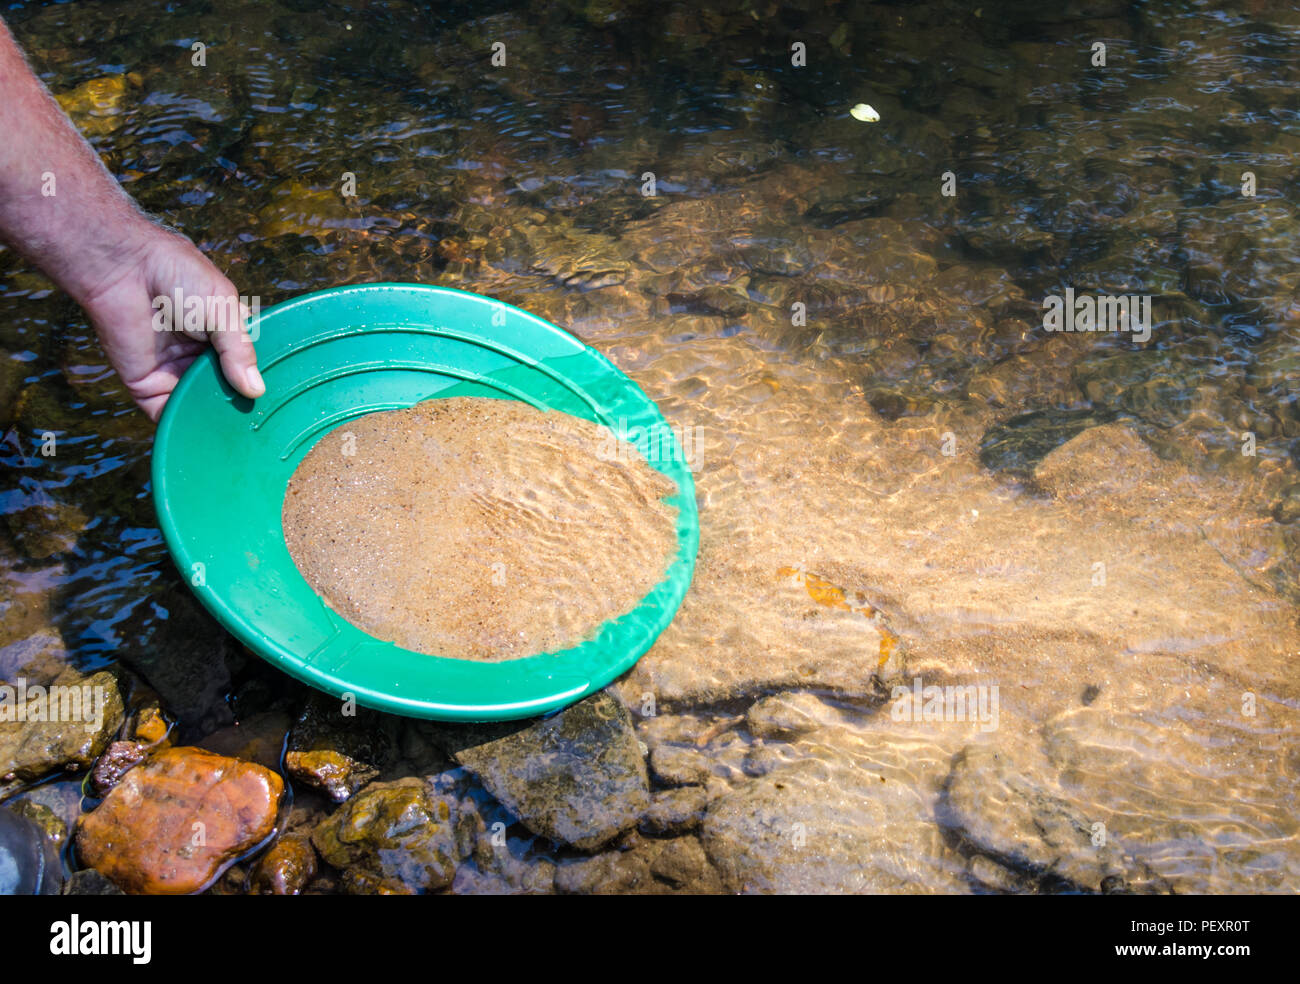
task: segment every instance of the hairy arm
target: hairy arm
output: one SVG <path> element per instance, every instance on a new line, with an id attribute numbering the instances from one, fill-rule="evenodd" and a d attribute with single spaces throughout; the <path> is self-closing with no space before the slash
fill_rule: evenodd
<path id="1" fill-rule="evenodd" d="M 181 374 L 210 340 L 219 353 L 224 374 L 234 389 L 251 398 L 266 391 L 256 367 L 256 354 L 241 317 L 234 325 L 226 315 L 238 290 L 186 237 L 153 223 L 117 183 L 29 67 L 7 27 L 0 20 L 0 237 L 28 258 L 80 304 L 90 318 L 105 351 L 133 398 L 156 421 Z M 188 298 L 203 298 L 203 324 L 182 330 L 154 331 L 152 298 L 171 294 L 179 287 Z"/>

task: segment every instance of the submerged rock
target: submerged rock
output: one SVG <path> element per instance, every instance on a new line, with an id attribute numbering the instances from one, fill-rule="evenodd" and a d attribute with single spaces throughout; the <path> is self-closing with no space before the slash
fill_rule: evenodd
<path id="1" fill-rule="evenodd" d="M 1044 774 L 1026 769 L 1024 761 L 1013 761 L 993 747 L 976 744 L 965 749 L 954 763 L 941 812 L 945 828 L 953 831 L 973 855 L 981 855 L 1007 870 L 1000 874 L 1012 884 L 1051 891 L 1117 892 L 1138 889 L 1157 890 L 1158 879 L 1130 858 L 1107 831 L 1102 810 L 1090 816 L 1065 799 Z"/>
<path id="2" fill-rule="evenodd" d="M 137 605 L 136 616 L 121 630 L 138 643 L 122 649 L 121 659 L 159 694 L 164 705 L 178 717 L 179 740 L 192 740 L 233 723 L 233 715 L 225 697 L 232 689 L 231 667 L 243 658 L 233 637 L 210 615 L 182 584 L 173 584 Z"/>
<path id="3" fill-rule="evenodd" d="M 130 770 L 97 809 L 81 818 L 76 833 L 76 847 L 82 863 L 98 870 L 131 894 L 184 894 L 199 891 L 231 863 L 274 833 L 283 783 L 278 775 L 262 767 L 194 748 L 163 749 L 144 764 Z"/>
<path id="4" fill-rule="evenodd" d="M 709 894 L 721 892 L 723 885 L 696 837 L 688 836 L 667 840 L 646 840 L 627 851 L 612 851 L 590 858 L 570 861 L 557 867 L 555 878 L 555 889 L 562 894 Z"/>
<path id="5" fill-rule="evenodd" d="M 651 753 L 649 763 L 650 770 L 657 782 L 670 786 L 681 786 L 704 784 L 712 773 L 712 765 L 709 758 L 698 748 L 665 743 L 656 746 Z"/>
<path id="6" fill-rule="evenodd" d="M 435 891 L 451 884 L 460 857 L 454 828 L 453 803 L 449 798 L 434 795 L 421 779 L 407 778 L 393 782 L 374 783 L 357 793 L 317 826 L 310 839 L 325 861 L 344 872 L 344 889 L 354 894 L 380 894 Z"/>
<path id="7" fill-rule="evenodd" d="M 20 895 L 53 894 L 59 890 L 61 875 L 57 851 L 42 824 L 19 812 L 0 806 L 0 895 Z"/>
<path id="8" fill-rule="evenodd" d="M 586 850 L 596 849 L 632 827 L 650 802 L 645 764 L 626 707 L 602 691 L 556 714 L 503 737 L 453 750 L 455 760 L 475 774 L 487 790 L 530 829 L 553 841 Z"/>
<path id="9" fill-rule="evenodd" d="M 1273 504 L 1271 512 L 1274 518 L 1279 524 L 1289 524 L 1300 520 L 1300 484 L 1292 484 L 1282 490 Z"/>
<path id="10" fill-rule="evenodd" d="M 33 801 L 17 799 L 7 804 L 14 812 L 25 817 L 39 827 L 45 840 L 56 855 L 61 851 L 69 832 L 68 824 L 56 811 L 46 804 Z"/>
<path id="11" fill-rule="evenodd" d="M 927 796 L 904 768 L 913 746 L 905 739 L 883 734 L 852 736 L 836 728 L 810 734 L 800 748 L 804 756 L 743 784 L 711 803 L 701 831 L 702 845 L 728 891 L 750 893 L 919 893 L 960 890 L 959 882 L 942 865 L 943 847 Z"/>
<path id="12" fill-rule="evenodd" d="M 813 694 L 806 693 L 775 694 L 758 701 L 749 708 L 746 718 L 750 733 L 756 738 L 788 740 L 810 732 L 834 720 L 834 711 Z"/>
<path id="13" fill-rule="evenodd" d="M 1032 472 L 1036 465 L 1050 453 L 1086 429 L 1111 422 L 1116 414 L 1106 411 L 1084 410 L 1057 410 L 1053 409 L 1025 413 L 990 428 L 981 441 L 979 453 L 981 463 L 990 470 L 1026 475 Z"/>
<path id="14" fill-rule="evenodd" d="M 1034 483 L 1044 492 L 1066 500 L 1088 496 L 1122 496 L 1140 492 L 1142 486 L 1149 486 L 1162 470 L 1162 464 L 1146 443 L 1126 423 L 1115 423 L 1086 429 L 1049 453 L 1033 470 Z"/>
<path id="15" fill-rule="evenodd" d="M 542 839 L 507 838 L 502 831 L 482 831 L 473 850 L 473 857 L 458 869 L 452 890 L 454 894 L 550 894 L 554 892 L 555 863 L 547 857 L 534 854 L 530 849 Z"/>
<path id="16" fill-rule="evenodd" d="M 18 548 L 31 559 L 44 560 L 73 550 L 88 521 L 88 517 L 74 506 L 46 501 L 9 513 L 6 517 L 11 535 Z"/>
<path id="17" fill-rule="evenodd" d="M 76 776 L 65 780 L 47 781 L 25 789 L 5 802 L 7 807 L 37 822 L 58 852 L 62 851 L 82 811 L 83 791 L 83 781 Z"/>
<path id="18" fill-rule="evenodd" d="M 290 715 L 282 710 L 272 709 L 252 714 L 232 724 L 217 730 L 195 742 L 197 746 L 216 753 L 260 765 L 273 771 L 279 771 L 291 722 Z"/>
<path id="19" fill-rule="evenodd" d="M 652 797 L 650 805 L 640 820 L 640 829 L 648 834 L 674 836 L 698 829 L 708 804 L 708 791 L 702 786 L 684 786 L 655 793 Z"/>
<path id="20" fill-rule="evenodd" d="M 53 682 L 61 675 L 69 672 L 68 653 L 59 635 L 52 631 L 44 630 L 10 642 L 0 648 L 0 680 L 15 685 L 21 680 L 29 686 L 38 685 L 45 686 Z"/>
<path id="21" fill-rule="evenodd" d="M 125 895 L 121 888 L 116 885 L 113 881 L 94 869 L 84 869 L 75 872 L 65 881 L 62 891 L 62 895 Z"/>

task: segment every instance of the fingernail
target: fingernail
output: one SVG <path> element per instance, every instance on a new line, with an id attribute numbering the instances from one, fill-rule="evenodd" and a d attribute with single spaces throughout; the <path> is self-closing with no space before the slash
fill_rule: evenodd
<path id="1" fill-rule="evenodd" d="M 245 379 L 248 389 L 255 395 L 259 396 L 265 393 L 266 389 L 262 376 L 256 367 L 249 367 L 245 373 Z"/>

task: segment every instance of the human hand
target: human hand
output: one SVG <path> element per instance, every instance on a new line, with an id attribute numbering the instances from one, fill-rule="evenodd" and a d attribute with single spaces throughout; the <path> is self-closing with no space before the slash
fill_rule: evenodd
<path id="1" fill-rule="evenodd" d="M 237 289 L 185 236 L 144 222 L 130 236 L 94 285 L 73 294 L 89 316 L 107 356 L 135 401 L 152 420 L 157 421 L 180 376 L 210 342 L 218 352 L 223 375 L 234 389 L 250 399 L 262 395 L 266 389 L 256 365 L 256 354 L 245 324 L 248 312 L 239 300 Z M 173 311 L 168 330 L 156 331 L 154 297 L 172 298 L 178 288 L 185 299 L 200 298 L 203 303 L 201 325 L 194 324 L 197 318 L 186 319 L 184 310 Z"/>

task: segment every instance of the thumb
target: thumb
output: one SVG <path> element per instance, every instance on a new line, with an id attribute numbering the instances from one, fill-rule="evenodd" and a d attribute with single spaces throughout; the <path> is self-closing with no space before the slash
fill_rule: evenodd
<path id="1" fill-rule="evenodd" d="M 223 374 L 233 388 L 248 398 L 261 397 L 267 390 L 258 369 L 256 351 L 247 329 L 249 310 L 230 284 L 229 291 L 210 296 L 205 314 L 205 326 L 208 331 L 208 337 L 219 356 Z"/>

